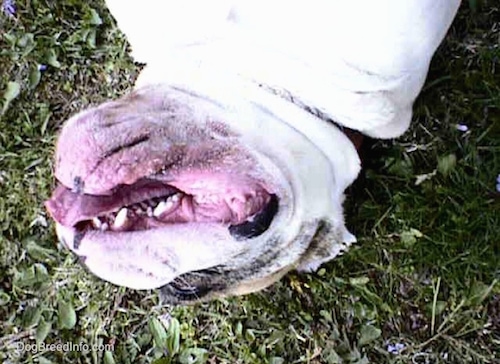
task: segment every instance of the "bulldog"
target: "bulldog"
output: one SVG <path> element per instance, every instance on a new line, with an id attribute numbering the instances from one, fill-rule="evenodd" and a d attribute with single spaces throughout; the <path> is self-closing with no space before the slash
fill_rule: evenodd
<path id="1" fill-rule="evenodd" d="M 107 0 L 107 5 L 130 42 L 134 59 L 146 64 L 130 94 L 80 112 L 65 122 L 58 139 L 55 158 L 55 176 L 59 184 L 45 205 L 56 224 L 57 236 L 93 274 L 111 283 L 136 289 L 160 289 L 166 302 L 181 303 L 252 292 L 268 286 L 291 270 L 312 271 L 347 250 L 356 240 L 345 226 L 342 207 L 345 189 L 357 178 L 361 163 L 348 129 L 376 138 L 399 137 L 409 126 L 413 103 L 423 85 L 432 56 L 447 31 L 459 5 L 459 0 L 323 0 L 312 1 L 201 0 L 175 1 L 145 0 L 139 5 L 134 1 Z"/>

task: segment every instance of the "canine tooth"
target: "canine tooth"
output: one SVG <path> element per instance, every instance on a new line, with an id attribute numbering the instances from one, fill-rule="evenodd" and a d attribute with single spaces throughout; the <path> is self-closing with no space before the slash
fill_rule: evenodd
<path id="1" fill-rule="evenodd" d="M 127 220 L 127 216 L 128 212 L 127 208 L 122 208 L 118 213 L 115 218 L 113 225 L 113 227 L 118 228 L 122 227 L 126 222 Z"/>
<path id="2" fill-rule="evenodd" d="M 161 201 L 154 210 L 153 214 L 155 217 L 159 217 L 162 214 L 167 211 L 173 206 L 173 202 L 171 200 L 167 200 L 165 201 Z"/>
<path id="3" fill-rule="evenodd" d="M 148 217 L 152 217 L 153 215 L 153 208 L 150 206 L 148 207 L 146 212 Z"/>
<path id="4" fill-rule="evenodd" d="M 179 194 L 175 194 L 171 196 L 168 199 L 173 202 L 175 203 L 176 202 L 179 200 Z"/>
<path id="5" fill-rule="evenodd" d="M 92 220 L 92 224 L 94 227 L 98 229 L 101 228 L 102 223 L 100 219 L 98 217 L 94 217 Z"/>
<path id="6" fill-rule="evenodd" d="M 109 227 L 108 223 L 105 222 L 101 224 L 100 229 L 101 231 L 105 231 L 109 229 Z"/>

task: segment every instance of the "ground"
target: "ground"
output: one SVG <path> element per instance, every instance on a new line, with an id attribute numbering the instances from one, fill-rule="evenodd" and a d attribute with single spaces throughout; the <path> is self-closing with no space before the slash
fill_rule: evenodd
<path id="1" fill-rule="evenodd" d="M 411 130 L 398 140 L 372 143 L 365 150 L 365 171 L 348 193 L 346 211 L 348 227 L 359 237 L 359 243 L 343 256 L 324 266 L 315 274 L 291 274 L 261 293 L 188 307 L 164 308 L 155 292 L 136 292 L 99 281 L 79 266 L 72 255 L 56 243 L 54 227 L 42 205 L 55 183 L 52 175 L 54 143 L 60 124 L 75 111 L 126 92 L 139 70 L 127 55 L 127 45 L 101 1 L 4 0 L 0 20 L 0 324 L 0 359 L 6 363 L 442 363 L 500 363 L 500 180 L 500 39 L 500 8 L 497 0 L 465 1 L 447 38 L 435 56 L 426 85 L 415 106 L 415 115 Z M 49 345 L 70 343 L 74 349 Z M 109 344 L 90 350 L 92 344 Z"/>

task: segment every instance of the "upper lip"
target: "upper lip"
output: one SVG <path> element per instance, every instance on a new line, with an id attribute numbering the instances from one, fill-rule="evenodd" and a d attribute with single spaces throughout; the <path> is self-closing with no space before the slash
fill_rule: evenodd
<path id="1" fill-rule="evenodd" d="M 121 207 L 144 201 L 147 192 L 147 198 L 166 196 L 171 195 L 179 191 L 175 188 L 153 180 L 142 180 L 133 185 L 123 185 L 119 186 L 109 194 L 103 195 L 92 195 L 80 193 L 76 193 L 67 187 L 61 184 L 54 191 L 50 199 L 44 203 L 52 217 L 61 224 L 67 226 L 75 226 L 79 221 L 89 220 L 105 212 L 118 211 Z"/>

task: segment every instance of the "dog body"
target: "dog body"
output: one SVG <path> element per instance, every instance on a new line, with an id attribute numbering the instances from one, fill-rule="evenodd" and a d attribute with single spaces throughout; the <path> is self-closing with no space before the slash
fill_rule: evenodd
<path id="1" fill-rule="evenodd" d="M 210 75 L 222 83 L 230 76 L 270 86 L 288 93 L 298 100 L 323 112 L 337 123 L 376 138 L 392 138 L 401 135 L 410 123 L 412 105 L 424 82 L 432 55 L 443 38 L 458 8 L 459 0 L 412 0 L 408 1 L 388 0 L 368 1 L 322 0 L 308 1 L 220 0 L 205 2 L 200 0 L 176 1 L 145 0 L 140 8 L 132 1 L 106 0 L 109 8 L 132 45 L 132 54 L 136 60 L 147 64 L 143 80 L 139 79 L 139 84 L 162 82 L 182 82 L 193 83 Z M 226 88 L 230 94 L 235 86 L 234 79 L 229 79 Z"/>
<path id="2" fill-rule="evenodd" d="M 131 43 L 133 57 L 147 64 L 130 95 L 75 115 L 65 125 L 59 138 L 56 156 L 56 176 L 61 184 L 46 205 L 57 223 L 58 236 L 74 252 L 85 259 L 85 265 L 98 276 L 113 283 L 139 289 L 163 287 L 164 295 L 175 302 L 256 291 L 270 284 L 291 269 L 314 270 L 346 249 L 356 238 L 345 228 L 342 210 L 343 192 L 356 178 L 361 165 L 353 143 L 329 120 L 376 138 L 392 138 L 404 133 L 410 122 L 412 105 L 424 82 L 431 57 L 444 36 L 459 5 L 459 1 L 432 0 L 330 1 L 174 1 L 144 0 L 139 7 L 132 1 L 107 0 L 108 6 Z M 92 228 L 89 221 L 111 213 L 112 220 L 100 220 Z M 146 201 L 152 205 L 146 217 L 138 206 Z M 117 228 L 103 229 L 105 221 Z"/>

